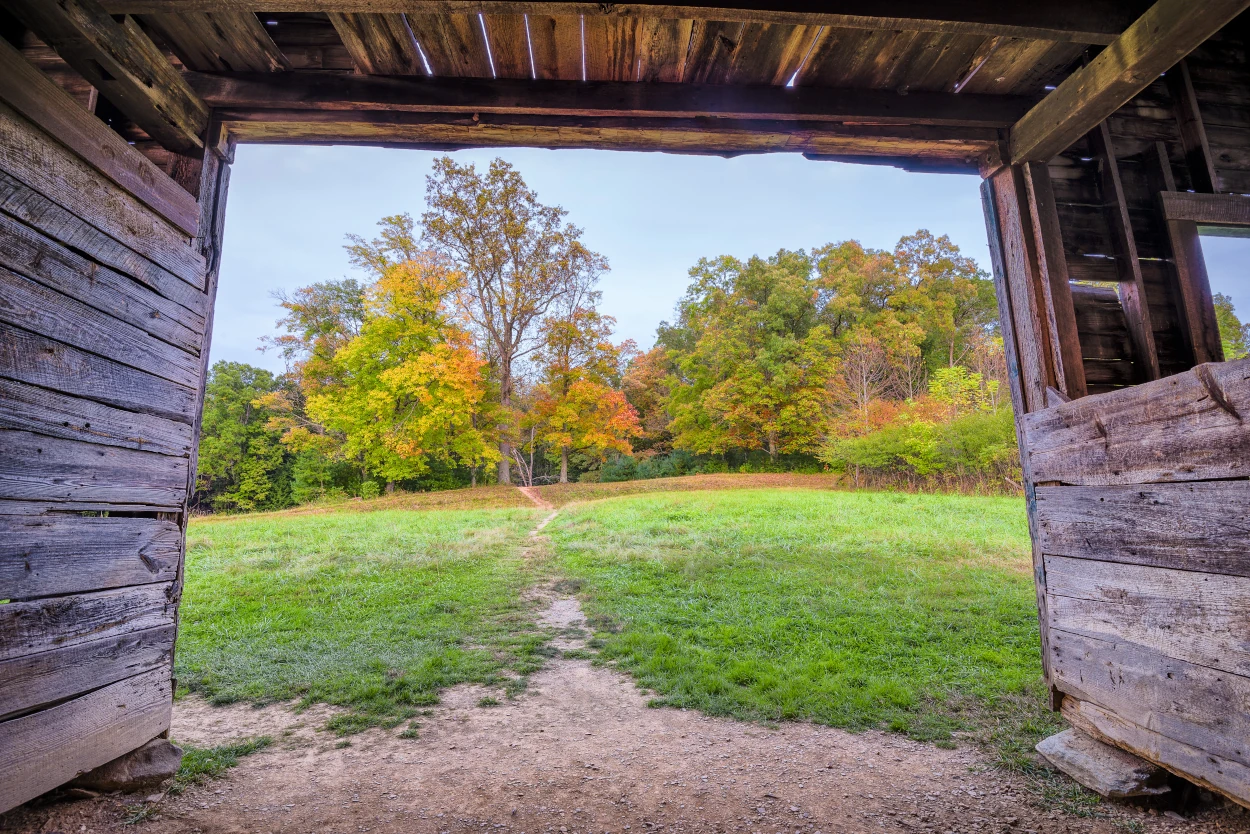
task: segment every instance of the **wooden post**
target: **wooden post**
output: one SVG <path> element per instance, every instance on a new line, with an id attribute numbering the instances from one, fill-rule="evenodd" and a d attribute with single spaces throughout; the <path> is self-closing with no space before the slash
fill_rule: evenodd
<path id="1" fill-rule="evenodd" d="M 1173 101 L 1173 108 L 1177 121 L 1194 191 L 1201 193 L 1216 193 L 1219 182 L 1189 71 L 1186 62 L 1182 60 L 1166 73 L 1165 78 L 1168 89 Z"/>
<path id="2" fill-rule="evenodd" d="M 1121 300 L 1133 345 L 1138 381 L 1147 381 L 1160 378 L 1160 370 L 1139 256 L 1109 127 L 1104 120 L 1089 136 L 1095 155 L 1099 158 L 1101 188 L 1104 208 L 1114 247 Z"/>

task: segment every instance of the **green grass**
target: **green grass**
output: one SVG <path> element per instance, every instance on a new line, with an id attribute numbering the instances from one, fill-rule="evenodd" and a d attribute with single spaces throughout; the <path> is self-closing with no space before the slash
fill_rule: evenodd
<path id="1" fill-rule="evenodd" d="M 568 507 L 547 529 L 556 544 L 556 568 L 579 585 L 601 657 L 620 666 L 657 694 L 654 702 L 752 721 L 805 720 L 851 729 L 886 728 L 920 739 L 946 741 L 957 731 L 973 732 L 999 748 L 1004 765 L 1023 767 L 1028 746 L 1058 726 L 1042 704 L 1038 635 L 1024 506 L 1020 500 L 906 494 L 762 490 L 637 496 Z"/>
<path id="2" fill-rule="evenodd" d="M 547 636 L 536 631 L 520 591 L 535 581 L 519 550 L 539 514 L 533 508 L 465 511 L 344 513 L 244 516 L 220 520 L 197 520 L 191 525 L 176 669 L 181 691 L 198 692 L 218 703 L 245 701 L 260 703 L 292 699 L 348 706 L 353 712 L 335 718 L 331 729 L 342 736 L 375 725 L 394 726 L 421 706 L 436 703 L 440 689 L 466 681 L 499 685 L 540 668 Z"/>
<path id="3" fill-rule="evenodd" d="M 270 736 L 260 736 L 213 747 L 203 748 L 190 745 L 183 745 L 184 755 L 170 792 L 177 793 L 189 786 L 202 784 L 208 780 L 222 775 L 227 770 L 237 765 L 240 758 L 250 755 L 268 747 L 273 741 Z"/>

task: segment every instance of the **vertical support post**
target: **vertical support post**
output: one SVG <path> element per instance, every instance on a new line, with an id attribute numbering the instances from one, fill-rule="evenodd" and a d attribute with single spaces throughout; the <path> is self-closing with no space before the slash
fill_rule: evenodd
<path id="1" fill-rule="evenodd" d="M 234 145 L 217 119 L 212 117 L 206 136 L 205 147 L 199 171 L 197 194 L 200 211 L 196 249 L 204 256 L 206 263 L 204 292 L 207 300 L 204 329 L 201 342 L 199 377 L 188 470 L 188 482 L 181 514 L 178 520 L 181 530 L 181 550 L 175 584 L 175 598 L 180 602 L 185 573 L 186 540 L 190 505 L 195 489 L 203 407 L 208 376 L 210 350 L 223 239 L 230 170 L 234 155 Z M 180 625 L 180 605 L 175 617 L 175 629 Z"/>
<path id="2" fill-rule="evenodd" d="M 1160 368 L 1139 257 L 1110 130 L 1105 120 L 1088 136 L 1099 162 L 1101 187 L 1104 207 L 1114 247 L 1121 300 L 1134 350 L 1138 381 L 1148 381 L 1160 378 Z"/>
<path id="3" fill-rule="evenodd" d="M 1053 252 L 1058 244 L 1048 237 L 1057 231 L 1057 225 L 1025 223 L 1029 218 L 1027 193 L 1024 176 L 1019 166 L 1004 167 L 982 183 L 982 200 L 1003 337 L 1010 392 L 1021 461 L 1038 610 L 1043 678 L 1050 692 L 1050 706 L 1055 712 L 1061 708 L 1062 695 L 1053 683 L 1049 645 L 1045 566 L 1039 546 L 1035 484 L 1024 429 L 1025 414 L 1046 407 L 1045 394 L 1053 372 L 1054 361 L 1047 362 L 1049 339 L 1046 328 L 1050 318 L 1039 314 L 1034 235 L 1027 233 L 1034 226 L 1039 226 L 1043 252 Z M 1035 185 L 1041 181 L 1040 177 L 1033 177 Z"/>
<path id="4" fill-rule="evenodd" d="M 1223 350 L 1216 318 L 1212 293 L 1198 234 L 1197 224 L 1193 221 L 1168 219 L 1164 210 L 1161 197 L 1157 197 L 1160 215 L 1164 217 L 1181 303 L 1181 323 L 1194 365 L 1224 361 Z"/>

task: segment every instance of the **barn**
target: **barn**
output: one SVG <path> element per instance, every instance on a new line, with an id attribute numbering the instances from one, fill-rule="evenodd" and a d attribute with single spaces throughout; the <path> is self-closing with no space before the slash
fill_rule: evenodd
<path id="1" fill-rule="evenodd" d="M 0 5 L 0 812 L 16 806 L 168 733 L 186 528 L 233 152 L 238 143 L 343 143 L 430 149 L 509 146 L 618 149 L 696 154 L 801 153 L 806 157 L 980 176 L 1024 473 L 1045 674 L 1054 707 L 1081 733 L 1250 806 L 1250 425 L 1250 359 L 1225 362 L 1199 234 L 1250 235 L 1250 0 L 929 0 L 720 0 L 718 4 L 519 2 L 512 0 L 1 0 Z"/>

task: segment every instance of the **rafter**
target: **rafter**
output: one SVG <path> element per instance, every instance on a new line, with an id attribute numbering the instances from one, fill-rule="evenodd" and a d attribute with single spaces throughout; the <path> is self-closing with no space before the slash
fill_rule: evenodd
<path id="1" fill-rule="evenodd" d="M 653 18 L 751 21 L 861 29 L 940 32 L 1102 44 L 1110 43 L 1146 8 L 1145 0 L 1053 0 L 1043 3 L 970 0 L 946 7 L 924 0 L 789 0 L 769 4 L 758 0 L 720 0 L 714 3 L 663 3 L 517 2 L 513 0 L 104 0 L 112 13 L 144 13 L 231 10 L 235 11 L 373 13 L 465 13 L 555 15 L 627 15 Z"/>
<path id="2" fill-rule="evenodd" d="M 1217 32 L 1250 5 L 1250 0 L 1159 0 L 1092 61 L 1072 74 L 1010 129 L 1010 162 L 1046 161 L 1063 151 L 1102 122 L 1195 48 Z"/>
<path id="3" fill-rule="evenodd" d="M 918 92 L 904 95 L 891 91 L 654 83 L 456 78 L 408 78 L 289 73 L 285 74 L 188 74 L 188 78 L 199 95 L 212 106 L 245 110 L 400 111 L 469 115 L 480 113 L 647 118 L 725 118 L 783 121 L 801 120 L 890 125 L 941 125 L 996 128 L 1009 126 L 1029 108 L 1029 98 Z"/>
<path id="4" fill-rule="evenodd" d="M 98 90 L 141 128 L 167 148 L 184 153 L 198 151 L 202 146 L 201 136 L 208 123 L 208 109 L 165 56 L 130 16 L 117 21 L 94 0 L 9 0 L 6 7 Z"/>

